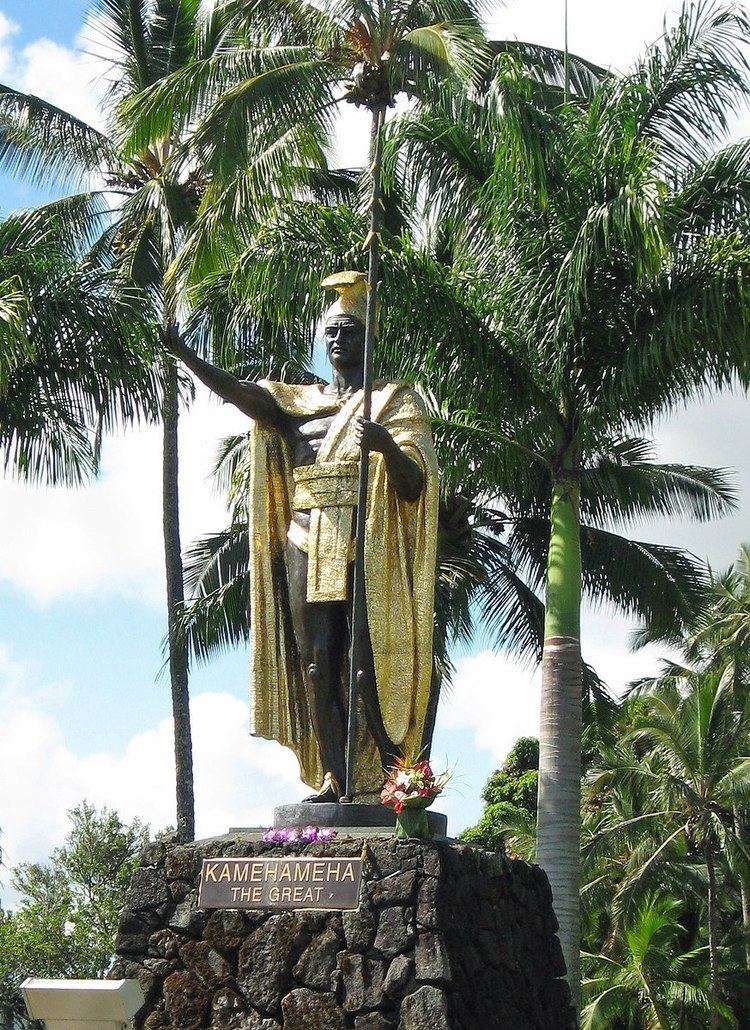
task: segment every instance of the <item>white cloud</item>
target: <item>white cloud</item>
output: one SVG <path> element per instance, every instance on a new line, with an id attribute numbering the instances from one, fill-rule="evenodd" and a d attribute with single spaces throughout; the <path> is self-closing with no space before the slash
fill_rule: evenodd
<path id="1" fill-rule="evenodd" d="M 500 763 L 518 738 L 527 735 L 538 736 L 539 728 L 541 669 L 523 665 L 507 655 L 492 650 L 484 650 L 458 660 L 452 686 L 442 697 L 438 715 L 439 732 L 443 740 L 453 731 L 468 731 L 472 736 L 475 747 L 489 753 L 493 760 Z M 633 679 L 656 673 L 661 653 L 651 647 L 635 653 L 628 653 L 626 639 L 631 627 L 625 619 L 593 615 L 585 635 L 589 645 L 584 647 L 584 657 L 596 670 L 613 694 L 620 696 Z"/>
<path id="2" fill-rule="evenodd" d="M 159 605 L 163 599 L 163 568 L 161 527 L 161 429 L 154 427 L 124 433 L 105 442 L 101 478 L 81 489 L 37 488 L 8 480 L 0 480 L 0 505 L 4 512 L 4 531 L 0 539 L 0 579 L 15 584 L 41 604 L 65 596 L 119 595 Z M 226 527 L 225 503 L 212 490 L 210 471 L 219 440 L 227 434 L 246 431 L 248 422 L 236 409 L 216 403 L 201 389 L 192 408 L 182 415 L 180 433 L 180 478 L 183 547 L 198 535 Z M 29 545 L 19 548 L 18 541 L 27 541 Z"/>
<path id="3" fill-rule="evenodd" d="M 168 718 L 133 736 L 122 751 L 77 755 L 66 744 L 63 726 L 38 707 L 39 695 L 48 689 L 35 683 L 33 667 L 12 661 L 0 648 L 0 701 L 4 715 L 0 729 L 0 820 L 1 842 L 6 867 L 22 862 L 45 860 L 53 847 L 59 845 L 68 830 L 66 812 L 84 798 L 97 805 L 113 807 L 126 822 L 139 817 L 156 830 L 175 824 L 172 720 Z M 249 737 L 247 704 L 218 690 L 197 695 L 191 702 L 196 794 L 196 830 L 199 838 L 224 833 L 231 826 L 270 826 L 273 806 L 298 799 L 304 791 L 293 754 L 276 743 Z M 7 888 L 7 869 L 3 869 L 2 903 L 7 906 L 14 899 Z"/>
<path id="4" fill-rule="evenodd" d="M 99 92 L 97 81 L 102 71 L 102 63 L 84 53 L 82 41 L 80 48 L 72 49 L 46 38 L 40 38 L 18 49 L 14 45 L 14 37 L 20 28 L 17 24 L 0 11 L 0 79 L 18 89 L 41 97 L 93 125 L 100 125 L 100 116 L 97 103 Z"/>
<path id="5" fill-rule="evenodd" d="M 442 697 L 438 718 L 442 733 L 453 730 L 471 730 L 476 747 L 489 752 L 496 761 L 500 762 L 520 735 L 538 735 L 540 690 L 538 671 L 522 667 L 507 656 L 493 651 L 486 650 L 458 660 L 452 686 Z"/>

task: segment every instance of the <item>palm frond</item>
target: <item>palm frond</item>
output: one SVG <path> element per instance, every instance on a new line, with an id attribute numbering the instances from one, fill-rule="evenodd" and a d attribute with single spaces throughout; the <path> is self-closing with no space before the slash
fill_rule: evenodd
<path id="1" fill-rule="evenodd" d="M 201 0 L 157 0 L 151 11 L 147 27 L 147 45 L 152 76 L 156 79 L 162 79 L 183 66 L 191 59 L 195 52 L 200 29 Z"/>
<path id="2" fill-rule="evenodd" d="M 396 42 L 390 54 L 389 71 L 395 92 L 403 91 L 410 95 L 423 97 L 440 93 L 446 81 L 453 78 L 462 83 L 478 85 L 484 77 L 489 56 L 481 29 L 474 20 L 460 21 L 443 21 L 432 24 L 422 24 L 406 29 Z"/>
<path id="3" fill-rule="evenodd" d="M 574 54 L 566 55 L 563 51 L 531 43 L 514 40 L 490 41 L 489 46 L 496 55 L 508 54 L 520 60 L 528 75 L 543 86 L 553 89 L 546 95 L 548 102 L 552 100 L 559 104 L 563 100 L 567 74 L 567 84 L 572 95 L 590 100 L 599 83 L 611 75 L 606 69 Z M 545 98 L 537 97 L 537 103 Z"/>
<path id="4" fill-rule="evenodd" d="M 689 625 L 704 600 L 707 581 L 706 570 L 698 560 L 678 549 L 662 545 L 631 540 L 603 529 L 583 524 L 581 531 L 583 594 L 594 604 L 610 604 L 627 614 L 659 627 L 664 632 Z M 538 589 L 544 581 L 549 526 L 542 518 L 515 518 L 508 544 L 532 584 Z"/>
<path id="5" fill-rule="evenodd" d="M 118 166 L 118 158 L 114 146 L 104 134 L 50 103 L 30 94 L 24 94 L 5 85 L 0 85 L 0 167 L 11 175 L 25 178 L 38 185 L 58 185 L 62 182 L 85 183 L 101 168 Z"/>
<path id="6" fill-rule="evenodd" d="M 112 81 L 112 92 L 116 96 L 142 90 L 154 80 L 148 49 L 149 0 L 92 0 L 91 16 L 96 54 L 116 71 Z"/>
<path id="7" fill-rule="evenodd" d="M 301 110 L 311 110 L 310 122 L 330 127 L 331 113 L 327 110 L 333 99 L 332 89 L 336 79 L 336 67 L 317 60 L 310 47 L 300 46 L 233 48 L 190 63 L 131 99 L 123 110 L 131 129 L 123 144 L 126 152 L 136 154 L 156 141 L 195 125 L 192 142 L 213 171 L 230 176 L 245 165 L 248 155 L 268 146 L 299 124 Z"/>
<path id="8" fill-rule="evenodd" d="M 731 484 L 731 470 L 675 465 L 657 465 L 637 455 L 632 460 L 626 450 L 628 442 L 622 441 L 615 451 L 601 456 L 592 466 L 583 469 L 581 475 L 581 510 L 584 515 L 600 524 L 615 521 L 628 524 L 648 518 L 668 517 L 706 521 L 726 515 L 736 507 L 737 495 Z"/>
<path id="9" fill-rule="evenodd" d="M 750 23 L 746 13 L 737 5 L 702 0 L 683 6 L 674 28 L 665 28 L 663 40 L 650 49 L 645 58 L 637 63 L 627 82 L 642 93 L 642 101 L 636 115 L 639 134 L 652 141 L 671 165 L 689 167 L 708 157 L 710 147 L 728 127 L 730 114 L 740 100 L 748 95 L 746 44 L 750 38 Z"/>
<path id="10" fill-rule="evenodd" d="M 249 601 L 248 542 L 247 529 L 233 526 L 226 532 L 202 538 L 188 548 L 185 558 L 185 573 L 186 585 L 192 597 L 185 605 L 180 615 L 180 631 L 183 635 L 191 655 L 200 662 L 208 661 L 217 654 L 247 642 L 249 634 Z"/>

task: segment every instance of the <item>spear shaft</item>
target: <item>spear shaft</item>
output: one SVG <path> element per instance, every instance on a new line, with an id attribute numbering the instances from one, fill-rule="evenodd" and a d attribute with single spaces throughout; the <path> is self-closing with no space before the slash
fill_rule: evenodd
<path id="1" fill-rule="evenodd" d="M 365 588 L 365 534 L 367 506 L 369 451 L 363 443 L 360 464 L 356 517 L 353 591 L 350 636 L 351 640 L 348 701 L 346 756 L 346 778 L 344 799 L 352 801 L 354 797 L 354 753 L 356 733 L 356 708 L 361 677 L 365 674 L 364 665 L 364 642 L 367 632 L 367 606 Z M 383 205 L 381 193 L 382 131 L 385 117 L 385 107 L 375 107 L 372 113 L 371 144 L 370 148 L 372 187 L 369 231 L 367 241 L 369 252 L 367 304 L 363 364 L 363 417 L 370 420 L 371 412 L 374 349 L 377 313 L 377 290 L 380 250 L 380 228 L 382 223 Z"/>

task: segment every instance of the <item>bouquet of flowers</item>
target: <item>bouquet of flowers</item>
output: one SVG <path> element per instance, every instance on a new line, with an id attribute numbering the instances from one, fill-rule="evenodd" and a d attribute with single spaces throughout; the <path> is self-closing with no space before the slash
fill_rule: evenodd
<path id="1" fill-rule="evenodd" d="M 442 792 L 450 778 L 450 771 L 435 775 L 428 761 L 405 758 L 398 760 L 387 772 L 386 779 L 380 795 L 381 803 L 393 808 L 396 814 L 396 836 L 401 839 L 414 838 L 429 839 L 430 835 L 426 809 Z"/>

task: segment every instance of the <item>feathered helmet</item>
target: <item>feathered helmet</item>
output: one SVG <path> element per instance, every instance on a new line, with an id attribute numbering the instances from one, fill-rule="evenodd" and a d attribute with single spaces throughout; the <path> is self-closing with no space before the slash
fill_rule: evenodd
<path id="1" fill-rule="evenodd" d="M 363 272 L 348 270 L 328 275 L 321 283 L 322 288 L 335 290 L 338 294 L 338 298 L 327 310 L 325 314 L 326 321 L 338 316 L 346 315 L 355 319 L 365 326 L 366 321 L 367 299 L 368 286 L 367 277 Z"/>

